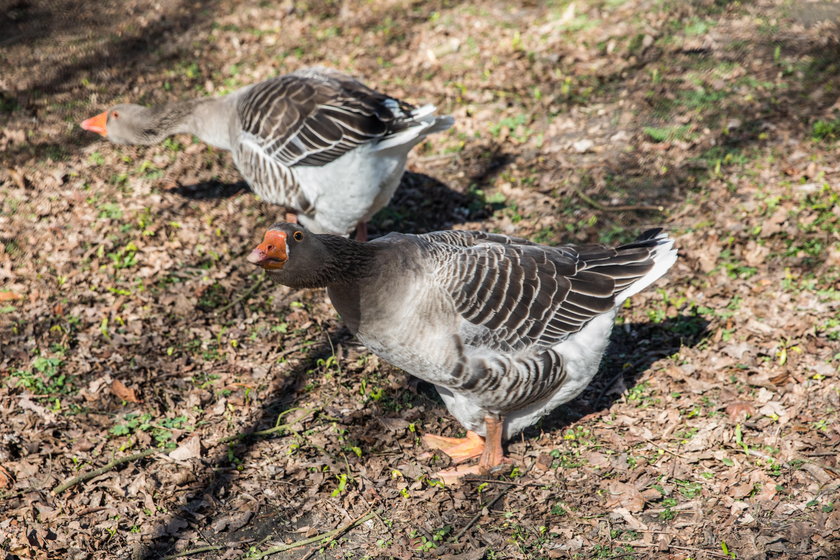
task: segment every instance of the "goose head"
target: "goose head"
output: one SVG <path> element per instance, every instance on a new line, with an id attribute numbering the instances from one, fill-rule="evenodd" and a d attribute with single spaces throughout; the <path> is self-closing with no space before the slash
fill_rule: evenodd
<path id="1" fill-rule="evenodd" d="M 342 272 L 336 267 L 336 252 L 329 245 L 333 239 L 344 240 L 337 236 L 313 234 L 297 224 L 287 223 L 278 223 L 271 226 L 264 236 L 263 240 L 247 257 L 247 261 L 264 269 L 279 283 L 293 287 L 322 287 L 330 284 L 334 277 Z"/>
<path id="2" fill-rule="evenodd" d="M 117 144 L 152 144 L 158 142 L 161 137 L 158 120 L 151 109 L 135 104 L 121 104 L 111 107 L 106 111 L 83 121 L 80 126 L 86 130 L 97 133 Z"/>

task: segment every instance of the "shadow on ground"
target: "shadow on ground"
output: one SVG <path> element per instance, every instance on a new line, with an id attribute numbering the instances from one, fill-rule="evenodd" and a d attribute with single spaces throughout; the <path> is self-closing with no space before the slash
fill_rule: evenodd
<path id="1" fill-rule="evenodd" d="M 211 546 L 219 546 L 221 552 L 242 542 L 253 543 L 269 539 L 283 540 L 293 535 L 295 529 L 287 522 L 293 512 L 275 508 L 270 511 L 257 510 L 244 512 L 231 506 L 229 502 L 237 497 L 228 491 L 237 477 L 237 460 L 247 460 L 254 444 L 260 437 L 243 435 L 274 427 L 286 412 L 292 411 L 306 374 L 316 367 L 316 363 L 333 355 L 333 348 L 348 336 L 346 329 L 340 329 L 336 334 L 330 335 L 330 340 L 310 347 L 309 357 L 286 375 L 280 391 L 266 400 L 257 418 L 230 443 L 216 446 L 217 451 L 202 462 L 202 467 L 191 484 L 194 490 L 185 495 L 181 506 L 170 514 L 166 521 L 158 524 L 151 538 L 134 551 L 133 559 L 156 560 L 174 552 L 174 544 L 187 527 L 198 531 Z M 278 436 L 285 436 L 281 431 Z"/>
<path id="2" fill-rule="evenodd" d="M 234 183 L 227 183 L 215 179 L 194 184 L 182 185 L 178 184 L 175 188 L 171 189 L 172 192 L 191 200 L 204 200 L 227 199 L 242 193 L 252 193 L 251 189 L 245 181 L 241 181 Z"/>
<path id="3" fill-rule="evenodd" d="M 181 506 L 153 531 L 151 540 L 135 553 L 135 558 L 154 560 L 174 552 L 174 544 L 187 527 L 204 535 L 209 545 L 236 548 L 239 543 L 255 543 L 264 539 L 273 541 L 294 538 L 299 521 L 293 524 L 289 520 L 298 512 L 276 509 L 240 512 L 228 503 L 235 499 L 228 491 L 237 476 L 235 457 L 247 462 L 257 437 L 241 437 L 218 450 L 203 462 L 190 491 L 184 498 Z M 706 337 L 706 321 L 698 316 L 685 314 L 656 323 L 651 322 L 620 325 L 616 327 L 600 372 L 581 396 L 554 412 L 539 425 L 524 431 L 525 438 L 535 438 L 542 432 L 562 429 L 591 413 L 607 409 L 647 371 L 653 362 L 679 351 L 682 346 L 694 346 Z M 355 441 L 373 453 L 380 453 L 376 432 L 386 429 L 387 420 L 400 417 L 380 406 L 389 399 L 395 401 L 412 399 L 418 412 L 424 408 L 433 416 L 448 416 L 432 385 L 409 377 L 407 384 L 409 391 L 391 389 L 379 404 L 369 403 L 361 410 L 351 413 L 342 423 L 347 429 L 347 441 Z M 283 413 L 293 409 L 302 389 L 306 375 L 335 353 L 335 349 L 354 345 L 346 328 L 339 328 L 333 333 L 323 332 L 330 340 L 311 346 L 306 359 L 286 375 L 281 388 L 265 402 L 259 415 L 243 433 L 266 429 L 275 425 Z M 327 411 L 331 402 L 322 404 Z M 382 416 L 384 424 L 376 422 Z M 280 437 L 291 437 L 280 432 Z"/>
<path id="4" fill-rule="evenodd" d="M 525 431 L 526 437 L 538 435 L 539 431 L 551 431 L 561 429 L 579 420 L 585 416 L 609 409 L 613 402 L 623 397 L 626 392 L 634 387 L 654 362 L 679 352 L 681 347 L 694 347 L 707 336 L 707 320 L 694 314 L 685 314 L 659 322 L 617 324 L 611 336 L 611 342 L 606 352 L 598 373 L 581 395 L 566 405 L 562 406 L 545 418 L 537 429 L 532 427 Z"/>

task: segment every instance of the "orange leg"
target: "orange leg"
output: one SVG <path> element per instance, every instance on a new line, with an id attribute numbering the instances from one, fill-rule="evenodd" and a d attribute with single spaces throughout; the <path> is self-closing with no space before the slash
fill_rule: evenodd
<path id="1" fill-rule="evenodd" d="M 355 237 L 356 241 L 362 242 L 366 242 L 368 239 L 367 226 L 367 222 L 359 222 L 357 225 Z"/>
<path id="2" fill-rule="evenodd" d="M 294 223 L 294 224 L 298 223 L 297 213 L 287 211 L 285 214 L 285 221 L 289 223 Z"/>
<path id="3" fill-rule="evenodd" d="M 502 445 L 503 419 L 490 416 L 485 416 L 485 422 L 486 432 L 484 449 L 479 460 L 479 467 L 489 470 L 490 469 L 501 464 L 504 459 L 504 455 Z"/>
<path id="4" fill-rule="evenodd" d="M 465 438 L 456 438 L 446 437 L 428 434 L 424 435 L 422 439 L 425 445 L 431 448 L 440 450 L 450 457 L 457 464 L 482 455 L 484 448 L 484 438 L 469 430 Z"/>

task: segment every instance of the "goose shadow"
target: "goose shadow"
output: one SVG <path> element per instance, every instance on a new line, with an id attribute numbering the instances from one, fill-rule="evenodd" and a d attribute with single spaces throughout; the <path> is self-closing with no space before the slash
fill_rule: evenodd
<path id="1" fill-rule="evenodd" d="M 243 180 L 231 183 L 216 179 L 212 179 L 207 181 L 203 181 L 186 185 L 178 183 L 170 192 L 191 200 L 218 200 L 231 198 L 241 193 L 254 193 L 249 185 Z"/>
<path id="2" fill-rule="evenodd" d="M 619 396 L 609 393 L 609 388 L 617 383 L 617 371 L 628 388 L 658 359 L 677 352 L 682 346 L 695 346 L 707 335 L 707 321 L 695 315 L 685 314 L 661 321 L 618 325 L 611 338 L 611 343 L 598 374 L 585 392 L 566 406 L 561 407 L 541 423 L 525 431 L 525 437 L 533 438 L 543 431 L 560 429 L 592 412 L 608 408 Z M 157 523 L 149 539 L 135 557 L 152 560 L 173 552 L 175 541 L 184 538 L 197 539 L 202 531 L 209 531 L 225 514 L 225 508 L 211 505 L 223 500 L 236 485 L 236 470 L 231 463 L 231 457 L 250 457 L 256 439 L 245 437 L 222 446 L 205 460 L 197 481 L 181 505 Z M 341 355 L 354 339 L 344 326 L 324 332 L 329 339 L 311 347 L 305 359 L 286 375 L 284 385 L 267 398 L 258 415 L 243 432 L 247 433 L 274 425 L 280 415 L 292 408 L 305 388 L 307 377 L 319 361 L 337 353 Z M 212 538 L 212 544 L 226 545 L 231 543 L 292 537 L 301 521 L 293 522 L 295 512 L 292 508 L 286 509 L 276 503 L 265 503 L 258 511 L 254 511 L 242 527 L 234 528 Z M 376 432 L 387 429 L 388 419 L 396 414 L 370 405 L 365 411 L 343 418 L 342 427 L 346 428 L 348 441 L 364 441 L 366 446 L 377 447 Z M 443 404 L 431 384 L 410 378 L 408 385 L 423 405 L 416 413 L 428 415 L 443 412 Z M 385 422 L 372 422 L 380 416 L 385 417 Z M 389 389 L 390 396 L 397 400 L 396 392 Z M 306 492 L 303 485 L 295 491 Z"/>
<path id="3" fill-rule="evenodd" d="M 212 534 L 208 542 L 225 548 L 232 543 L 291 538 L 295 536 L 295 523 L 291 521 L 297 513 L 293 507 L 285 508 L 277 502 L 261 503 L 259 507 L 246 513 L 243 521 L 236 523 L 236 517 L 228 514 L 229 508 L 224 505 L 237 485 L 238 473 L 235 458 L 245 460 L 251 457 L 255 444 L 262 438 L 246 435 L 275 426 L 284 413 L 293 411 L 310 372 L 333 353 L 332 349 L 347 337 L 346 329 L 339 329 L 335 333 L 324 333 L 330 339 L 311 346 L 304 360 L 284 376 L 284 382 L 277 391 L 267 396 L 256 418 L 241 429 L 239 437 L 215 446 L 216 450 L 204 459 L 190 490 L 184 497 L 181 503 L 155 524 L 148 538 L 135 549 L 133 557 L 142 560 L 158 560 L 176 552 L 174 546 L 179 539 L 208 540 L 207 534 Z M 224 523 L 227 518 L 232 520 L 229 528 L 216 529 L 214 524 Z M 281 434 L 281 438 L 289 436 Z"/>
<path id="4" fill-rule="evenodd" d="M 684 313 L 658 322 L 625 323 L 615 326 L 610 338 L 610 343 L 601 362 L 598 372 L 584 391 L 573 400 L 559 407 L 540 422 L 524 431 L 525 438 L 537 436 L 542 432 L 558 430 L 576 422 L 586 416 L 607 410 L 629 390 L 636 386 L 642 376 L 655 361 L 678 353 L 682 347 L 695 347 L 708 335 L 708 320 L 693 313 Z"/>
<path id="5" fill-rule="evenodd" d="M 448 186 L 437 178 L 421 173 L 405 172 L 400 185 L 391 201 L 372 218 L 368 228 L 372 239 L 394 231 L 409 233 L 422 233 L 444 229 L 451 229 L 452 225 L 488 218 L 499 205 L 487 202 L 480 191 L 473 190 L 463 193 Z M 228 182 L 217 179 L 212 179 L 184 185 L 176 181 L 170 192 L 190 200 L 203 201 L 226 199 L 245 193 L 254 193 L 246 181 Z"/>
<path id="6" fill-rule="evenodd" d="M 436 178 L 422 173 L 405 172 L 399 187 L 389 204 L 374 215 L 368 227 L 371 237 L 384 235 L 393 231 L 408 233 L 423 233 L 443 229 L 450 229 L 453 225 L 484 218 L 489 215 L 481 198 L 472 192 L 463 193 L 450 187 Z"/>
<path id="7" fill-rule="evenodd" d="M 483 189 L 492 184 L 494 178 L 505 169 L 512 160 L 512 156 L 506 153 L 497 145 L 476 144 L 452 159 L 458 167 L 467 169 L 466 189 L 456 189 L 428 174 L 406 171 L 397 190 L 388 205 L 376 214 L 369 225 L 369 232 L 378 236 L 393 231 L 409 233 L 424 233 L 451 228 L 457 224 L 484 220 L 492 216 L 495 211 L 503 208 L 505 204 L 486 199 Z"/>

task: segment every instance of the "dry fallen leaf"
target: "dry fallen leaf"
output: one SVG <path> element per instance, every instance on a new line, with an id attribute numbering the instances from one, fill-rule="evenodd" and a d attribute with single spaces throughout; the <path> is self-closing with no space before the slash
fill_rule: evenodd
<path id="1" fill-rule="evenodd" d="M 647 531 L 648 529 L 647 525 L 635 518 L 630 512 L 627 508 L 619 507 L 614 510 L 614 512 L 623 518 L 625 522 L 629 525 L 632 530 L 637 531 Z"/>
<path id="2" fill-rule="evenodd" d="M 19 189 L 26 189 L 26 183 L 24 175 L 18 170 L 14 168 L 10 167 L 6 169 L 6 171 L 9 177 Z"/>
<path id="3" fill-rule="evenodd" d="M 645 500 L 640 491 L 632 485 L 617 481 L 612 481 L 608 487 L 608 499 L 605 507 L 610 509 L 620 507 L 626 508 L 630 512 L 639 512 L 644 508 Z"/>
<path id="4" fill-rule="evenodd" d="M 551 466 L 553 459 L 548 453 L 541 453 L 538 457 L 536 462 L 535 467 L 538 471 L 547 471 Z"/>
<path id="5" fill-rule="evenodd" d="M 23 299 L 23 296 L 14 292 L 10 291 L 0 291 L 0 302 L 8 301 L 12 301 L 16 300 Z"/>
<path id="6" fill-rule="evenodd" d="M 840 383 L 834 325 L 839 207 L 835 198 L 840 156 L 834 137 L 816 138 L 817 123 L 834 136 L 836 68 L 814 62 L 814 48 L 788 48 L 790 40 L 825 50 L 833 38 L 823 25 L 799 21 L 799 4 L 817 9 L 813 19 L 836 19 L 832 3 L 736 3 L 711 11 L 670 2 L 635 18 L 646 3 L 532 2 L 511 12 L 498 2 L 473 11 L 448 2 L 432 14 L 419 4 L 346 2 L 329 9 L 296 9 L 293 1 L 242 4 L 223 0 L 202 16 L 191 3 L 135 1 L 128 6 L 112 1 L 84 7 L 84 26 L 61 25 L 61 33 L 39 34 L 45 15 L 30 2 L 17 2 L 4 77 L 17 87 L 0 95 L 0 191 L 0 291 L 23 296 L 0 303 L 0 378 L 0 418 L 0 463 L 16 477 L 1 488 L 4 552 L 26 558 L 83 556 L 95 548 L 101 558 L 148 557 L 150 548 L 192 551 L 211 533 L 220 556 L 237 556 L 244 542 L 274 532 L 276 544 L 343 526 L 370 508 L 386 505 L 388 527 L 375 519 L 347 531 L 325 554 L 340 558 L 369 548 L 381 557 L 480 560 L 483 556 L 568 558 L 627 548 L 653 558 L 719 556 L 723 541 L 741 558 L 832 556 L 840 532 L 840 508 L 827 512 L 838 479 L 833 451 L 840 440 Z M 676 225 L 680 257 L 667 276 L 629 301 L 603 363 L 608 377 L 626 368 L 599 403 L 600 384 L 510 444 L 520 466 L 534 460 L 529 482 L 437 488 L 424 479 L 445 466 L 416 443 L 415 429 L 456 435 L 463 429 L 430 391 L 349 337 L 323 291 L 265 284 L 240 307 L 219 313 L 231 296 L 248 289 L 260 273 L 243 259 L 280 209 L 247 193 L 230 155 L 184 134 L 150 147 L 117 146 L 77 128 L 79 121 L 118 101 L 166 102 L 220 93 L 220 67 L 234 87 L 295 69 L 315 59 L 366 77 L 385 92 L 419 104 L 438 103 L 456 118 L 458 130 L 430 136 L 410 154 L 411 169 L 371 232 L 489 229 L 557 245 L 572 241 L 626 243 L 648 226 Z M 127 65 L 118 80 L 93 60 L 78 77 L 78 55 L 110 48 L 114 35 L 156 36 L 179 35 L 144 65 Z M 182 460 L 136 459 L 52 498 L 36 491 L 160 443 L 167 427 Z M 243 441 L 226 456 L 221 431 L 261 430 L 291 407 L 302 407 L 281 419 L 306 437 Z M 782 44 L 779 52 L 719 66 L 721 51 L 747 55 L 755 43 Z M 144 404 L 123 403 L 110 389 L 114 377 L 127 379 Z M 615 479 L 642 490 L 643 510 L 634 489 L 598 498 Z M 601 207 L 661 206 L 664 212 L 603 213 Z M 800 468 L 778 470 L 754 452 Z M 173 74 L 170 62 L 185 58 L 196 64 Z M 313 364 L 332 345 L 337 363 Z M 276 59 L 276 53 L 295 52 L 303 37 L 305 54 Z M 733 419 L 719 411 L 746 399 Z M 805 80 L 779 66 L 810 69 Z M 746 450 L 732 444 L 737 422 Z M 769 31 L 755 21 L 788 22 Z M 308 41 L 311 29 L 335 30 Z"/>
<path id="7" fill-rule="evenodd" d="M 14 480 L 13 475 L 2 465 L 0 465 L 0 488 L 4 488 L 11 485 Z"/>
<path id="8" fill-rule="evenodd" d="M 790 372 L 785 371 L 775 376 L 769 378 L 770 382 L 777 386 L 781 386 L 785 384 L 791 376 L 790 377 Z"/>
<path id="9" fill-rule="evenodd" d="M 120 381 L 114 378 L 110 385 L 110 389 L 113 394 L 124 401 L 134 403 L 139 403 L 143 401 L 138 398 L 136 391 L 133 389 L 128 387 Z"/>
<path id="10" fill-rule="evenodd" d="M 178 460 L 186 460 L 194 458 L 199 458 L 201 455 L 201 445 L 199 435 L 195 435 L 185 441 L 177 448 L 169 454 L 169 457 Z"/>
<path id="11" fill-rule="evenodd" d="M 750 403 L 742 401 L 737 401 L 729 404 L 725 410 L 731 421 L 735 422 L 744 420 L 749 416 L 753 416 L 757 413 L 755 407 Z"/>

